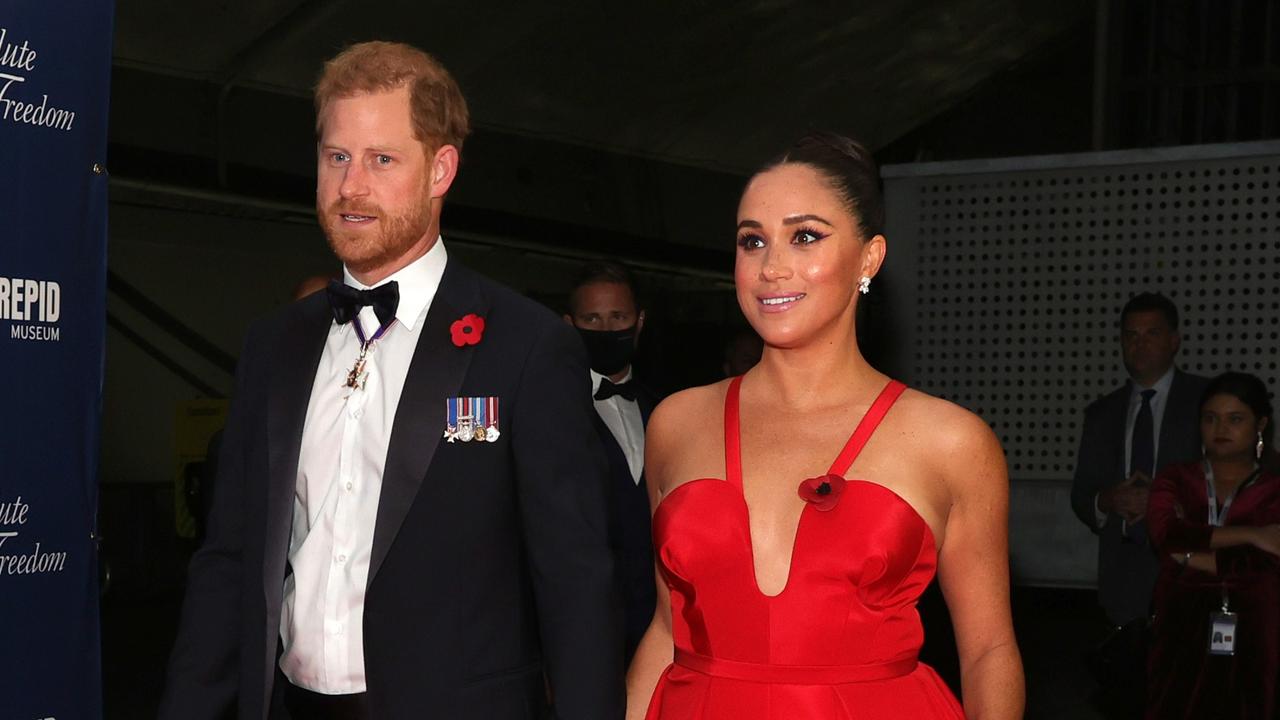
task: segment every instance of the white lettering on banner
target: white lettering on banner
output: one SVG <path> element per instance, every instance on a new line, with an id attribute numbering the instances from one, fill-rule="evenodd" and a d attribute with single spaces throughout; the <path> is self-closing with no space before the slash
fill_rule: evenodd
<path id="1" fill-rule="evenodd" d="M 34 62 L 37 56 L 36 52 L 28 47 L 28 43 L 25 39 L 20 47 L 7 41 L 7 29 L 0 27 L 0 65 L 29 72 L 34 71 Z"/>
<path id="2" fill-rule="evenodd" d="M 0 26 L 0 70 L 9 70 L 0 72 L 0 119 L 20 124 L 56 129 L 64 132 L 72 129 L 76 116 L 74 111 L 49 105 L 49 95 L 40 92 L 39 102 L 35 102 L 35 91 L 21 97 L 20 89 L 24 87 L 29 78 L 19 73 L 34 73 L 37 52 L 28 46 L 28 41 L 24 39 L 20 45 L 9 39 L 7 29 Z"/>
<path id="3" fill-rule="evenodd" d="M 9 339 L 60 342 L 60 329 L 56 324 L 61 316 L 61 285 L 56 281 L 6 277 L 0 276 L 0 321 L 16 321 L 9 329 Z"/>
<path id="4" fill-rule="evenodd" d="M 35 325 L 12 325 L 10 331 L 10 339 L 14 339 L 28 341 L 35 341 L 60 342 L 60 328 L 54 327 Z"/>
<path id="5" fill-rule="evenodd" d="M 8 503 L 0 502 L 0 525 L 10 526 L 26 524 L 29 505 L 22 502 L 20 494 L 14 501 Z"/>
<path id="6" fill-rule="evenodd" d="M 0 502 L 0 576 L 56 573 L 64 571 L 67 553 L 42 551 L 42 545 L 40 541 L 35 542 L 34 548 L 28 552 L 16 547 L 19 532 L 13 528 L 27 524 L 29 507 L 20 496 L 8 503 Z"/>

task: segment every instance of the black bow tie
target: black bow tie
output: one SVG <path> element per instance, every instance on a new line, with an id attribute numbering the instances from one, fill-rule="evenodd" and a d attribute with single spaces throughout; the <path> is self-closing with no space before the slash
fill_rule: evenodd
<path id="1" fill-rule="evenodd" d="M 598 401 L 607 399 L 615 395 L 629 401 L 636 401 L 636 390 L 634 381 L 627 381 L 619 384 L 615 384 L 606 378 L 602 378 L 600 385 L 593 398 Z"/>
<path id="2" fill-rule="evenodd" d="M 361 290 L 347 285 L 336 280 L 331 280 L 327 288 L 327 294 L 335 321 L 340 325 L 346 324 L 356 317 L 362 307 L 371 305 L 381 325 L 386 326 L 394 319 L 399 299 L 398 282 L 391 281 L 369 290 Z"/>

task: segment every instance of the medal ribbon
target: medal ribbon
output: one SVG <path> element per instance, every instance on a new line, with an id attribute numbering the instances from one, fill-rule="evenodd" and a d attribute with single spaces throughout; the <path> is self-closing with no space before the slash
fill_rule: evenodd
<path id="1" fill-rule="evenodd" d="M 354 328 L 363 350 L 367 350 L 369 348 L 387 332 L 395 322 L 394 318 L 390 321 L 381 325 L 371 338 L 366 339 L 359 318 L 357 317 L 352 320 Z"/>
<path id="2" fill-rule="evenodd" d="M 364 367 L 366 357 L 376 341 L 380 339 L 391 327 L 395 321 L 394 317 L 386 323 L 381 325 L 372 337 L 366 339 L 362 326 L 358 317 L 352 317 L 352 323 L 360 343 L 360 351 L 353 367 L 348 373 L 344 386 L 353 389 L 363 389 L 364 383 L 363 378 L 366 374 Z"/>

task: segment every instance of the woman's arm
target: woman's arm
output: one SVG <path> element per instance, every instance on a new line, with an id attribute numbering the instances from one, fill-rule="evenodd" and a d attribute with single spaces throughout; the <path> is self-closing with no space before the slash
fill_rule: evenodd
<path id="1" fill-rule="evenodd" d="M 1219 574 L 1220 559 L 1226 574 L 1236 571 L 1248 571 L 1261 564 L 1275 564 L 1275 560 L 1280 554 L 1280 525 L 1273 524 L 1262 526 L 1230 526 L 1214 528 L 1209 544 L 1212 552 L 1172 553 L 1174 560 L 1190 568 L 1211 574 Z"/>
<path id="2" fill-rule="evenodd" d="M 938 470 L 945 479 L 952 499 L 945 525 L 944 543 L 939 558 L 939 579 L 954 625 L 960 661 L 965 714 L 971 720 L 984 720 L 1022 718 L 1025 703 L 1023 669 L 1012 626 L 1009 595 L 1008 540 L 1008 481 L 1004 454 L 995 436 L 981 419 L 965 411 L 958 411 L 955 422 L 945 425 L 951 431 L 942 433 Z"/>
<path id="3" fill-rule="evenodd" d="M 658 566 L 659 562 L 655 551 L 655 575 L 657 586 L 657 599 L 654 617 L 639 644 L 627 673 L 627 720 L 643 720 L 653 693 L 660 677 L 673 660 L 673 642 L 669 591 Z M 645 468 L 646 483 L 652 513 L 657 507 L 667 488 L 667 469 L 671 463 L 671 454 L 679 437 L 671 431 L 679 426 L 667 418 L 682 411 L 682 398 L 678 394 L 661 403 L 652 413 L 646 429 Z"/>
<path id="4" fill-rule="evenodd" d="M 659 573 L 657 578 L 658 590 L 655 615 L 639 644 L 627 673 L 626 683 L 627 691 L 627 720 L 643 720 L 656 685 L 663 672 L 673 662 L 673 643 L 669 592 Z"/>
<path id="5" fill-rule="evenodd" d="M 1265 550 L 1266 534 L 1266 527 L 1242 526 L 1226 526 L 1213 528 L 1209 541 L 1209 549 L 1214 550 L 1238 546 L 1253 546 Z"/>
<path id="6" fill-rule="evenodd" d="M 1147 514 L 1148 529 L 1153 545 L 1160 551 L 1168 554 L 1180 562 L 1186 559 L 1186 553 L 1192 553 L 1193 558 L 1185 563 L 1188 567 L 1209 572 L 1216 572 L 1209 569 L 1214 563 L 1205 557 L 1214 555 L 1211 551 L 1244 546 L 1251 546 L 1274 555 L 1280 554 L 1280 530 L 1270 529 L 1277 526 L 1253 526 L 1235 525 L 1216 527 L 1208 523 L 1207 517 L 1187 518 L 1180 501 L 1180 489 L 1190 482 L 1204 483 L 1204 476 L 1198 472 L 1190 474 L 1187 466 L 1174 466 L 1163 471 L 1155 480 L 1150 493 Z"/>

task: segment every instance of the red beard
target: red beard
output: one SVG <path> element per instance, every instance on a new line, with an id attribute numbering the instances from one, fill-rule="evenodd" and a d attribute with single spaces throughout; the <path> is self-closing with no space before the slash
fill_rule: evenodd
<path id="1" fill-rule="evenodd" d="M 357 273 L 369 271 L 390 263 L 405 254 L 430 228 L 430 200 L 419 202 L 400 215 L 388 215 L 379 205 L 356 200 L 339 199 L 318 212 L 321 224 L 332 250 L 350 270 Z M 340 214 L 375 217 L 376 228 L 345 228 Z"/>

